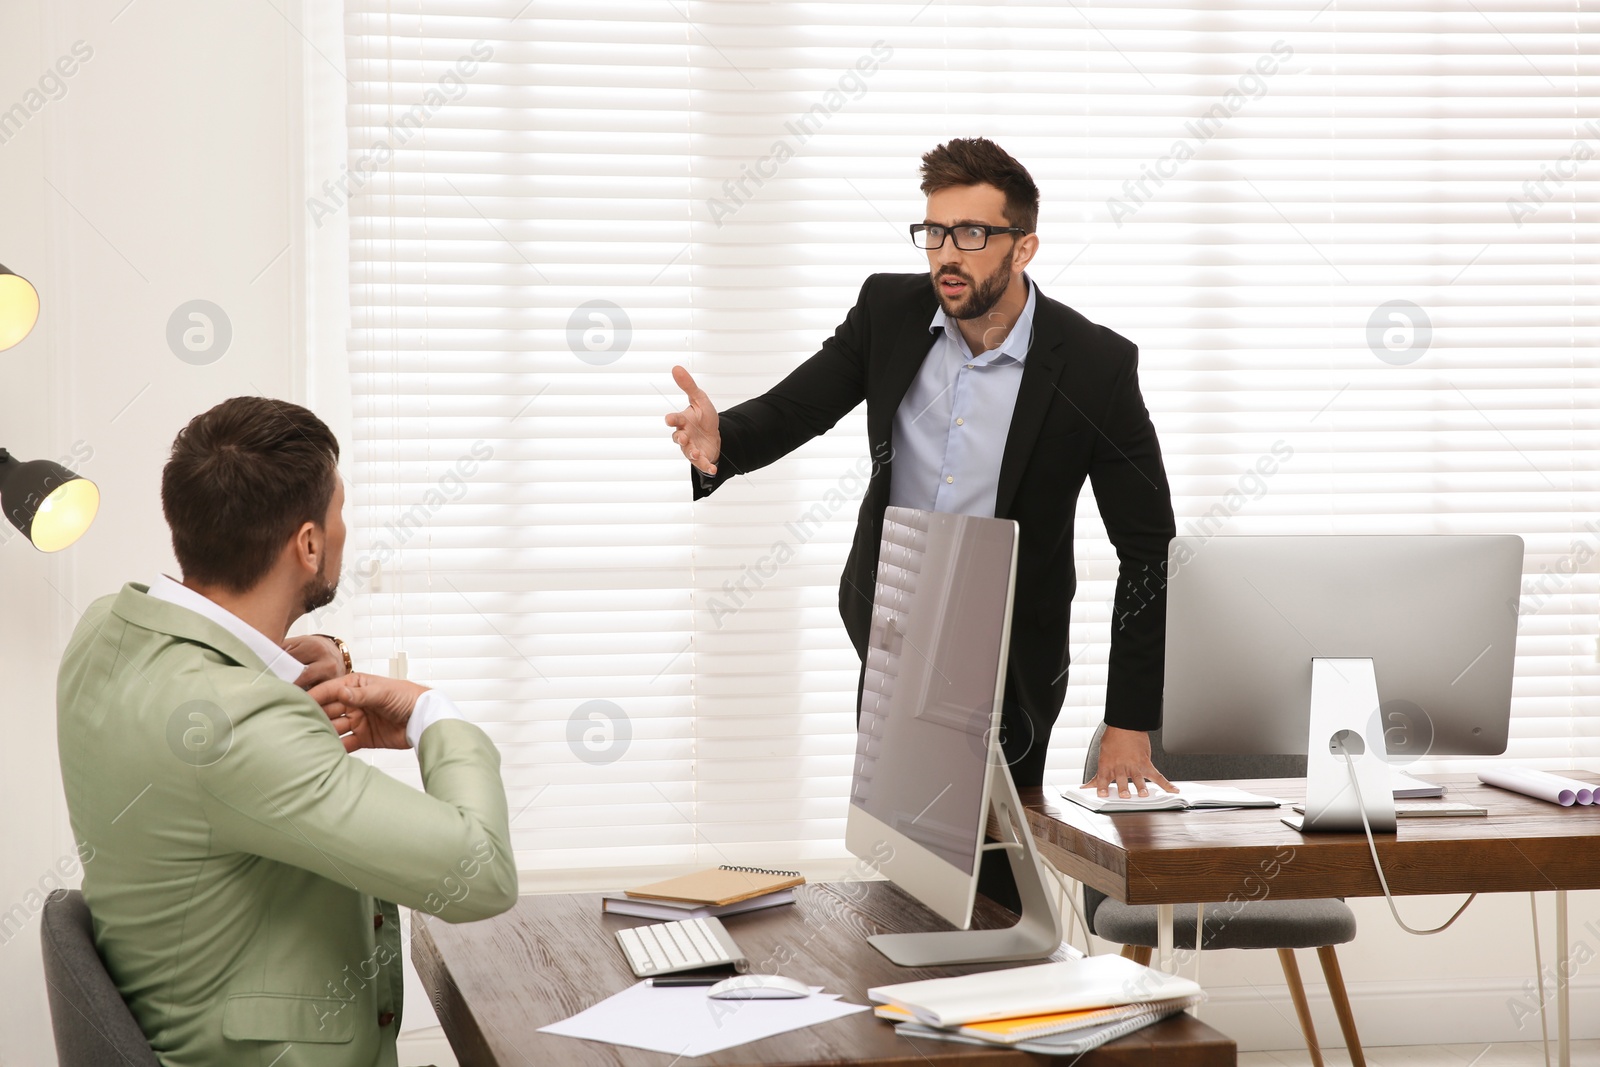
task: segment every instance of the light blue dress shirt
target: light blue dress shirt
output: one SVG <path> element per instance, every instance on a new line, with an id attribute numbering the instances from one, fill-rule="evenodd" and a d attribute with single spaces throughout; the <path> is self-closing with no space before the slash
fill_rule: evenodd
<path id="1" fill-rule="evenodd" d="M 893 506 L 988 517 L 994 516 L 1000 466 L 1032 336 L 1037 289 L 1024 273 L 1029 295 L 1020 316 L 1001 346 L 974 357 L 955 322 L 939 307 L 928 328 L 937 337 L 896 413 L 892 435 L 893 457 L 889 503 Z"/>

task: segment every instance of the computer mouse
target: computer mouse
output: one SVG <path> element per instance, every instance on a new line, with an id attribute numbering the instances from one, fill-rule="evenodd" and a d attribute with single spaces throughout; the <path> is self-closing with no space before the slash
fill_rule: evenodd
<path id="1" fill-rule="evenodd" d="M 778 975 L 758 974 L 743 974 L 724 980 L 710 987 L 707 994 L 711 999 L 728 1000 L 774 999 L 791 999 L 809 996 L 811 991 L 807 986 L 796 980 Z"/>

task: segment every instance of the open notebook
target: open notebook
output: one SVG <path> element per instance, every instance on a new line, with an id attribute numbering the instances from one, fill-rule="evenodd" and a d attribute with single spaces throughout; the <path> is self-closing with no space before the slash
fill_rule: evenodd
<path id="1" fill-rule="evenodd" d="M 1152 783 L 1148 787 L 1148 796 L 1140 797 L 1136 793 L 1126 798 L 1118 796 L 1114 790 L 1108 797 L 1099 797 L 1092 786 L 1083 788 L 1070 786 L 1060 789 L 1064 797 L 1092 811 L 1103 813 L 1114 813 L 1221 808 L 1277 808 L 1282 803 L 1275 798 L 1215 784 L 1195 782 L 1174 782 L 1180 793 L 1169 793 Z"/>

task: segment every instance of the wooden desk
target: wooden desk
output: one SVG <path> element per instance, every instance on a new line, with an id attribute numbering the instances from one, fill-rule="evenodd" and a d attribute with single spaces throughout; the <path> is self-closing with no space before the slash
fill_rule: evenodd
<path id="1" fill-rule="evenodd" d="M 1252 809 L 1206 813 L 1166 813 L 1101 816 L 1039 789 L 1021 791 L 1032 829 L 1045 854 L 1062 872 L 1129 904 L 1210 902 L 1249 896 L 1276 860 L 1279 871 L 1267 880 L 1270 897 L 1285 899 L 1382 895 L 1364 834 L 1301 834 L 1280 822 L 1287 809 Z M 1474 775 L 1429 775 L 1447 786 L 1446 799 L 1486 807 L 1490 815 L 1480 818 L 1401 819 L 1396 835 L 1377 835 L 1377 847 L 1392 893 L 1400 895 L 1600 889 L 1600 809 L 1558 806 L 1479 783 Z M 1226 783 L 1294 803 L 1304 802 L 1304 780 L 1261 780 Z"/>
<path id="2" fill-rule="evenodd" d="M 1152 813 L 1100 816 L 1059 797 L 1051 788 L 1022 790 L 1023 803 L 1043 855 L 1065 874 L 1126 903 L 1162 906 L 1164 945 L 1171 945 L 1170 905 L 1266 899 L 1303 899 L 1382 895 L 1365 834 L 1321 833 L 1303 835 L 1280 822 L 1287 809 L 1252 809 L 1206 813 Z M 1377 850 L 1392 893 L 1398 895 L 1556 891 L 1559 1036 L 1566 1065 L 1568 1041 L 1566 890 L 1600 888 L 1600 809 L 1559 806 L 1479 783 L 1475 775 L 1427 775 L 1447 787 L 1445 799 L 1488 808 L 1487 817 L 1401 818 L 1396 835 L 1376 835 Z M 1305 781 L 1277 779 L 1225 783 L 1294 803 L 1304 801 Z M 1600 781 L 1594 774 L 1569 772 L 1584 781 Z"/>
<path id="3" fill-rule="evenodd" d="M 602 914 L 598 895 L 524 896 L 511 912 L 490 921 L 453 926 L 413 914 L 412 956 L 462 1067 L 573 1065 L 669 1067 L 673 1057 L 648 1051 L 537 1033 L 538 1028 L 570 1016 L 636 982 L 615 942 L 615 930 L 648 921 Z M 949 927 L 888 882 L 808 884 L 797 890 L 797 904 L 728 917 L 726 925 L 757 971 L 774 970 L 842 994 L 846 1002 L 867 1003 L 867 987 L 1007 965 L 984 965 L 934 969 L 904 969 L 891 964 L 864 940 L 870 934 Z M 903 1038 L 869 1012 L 745 1045 L 686 1063 L 725 1065 L 788 1064 L 870 1064 L 1011 1067 L 1050 1062 L 1090 1067 L 1222 1067 L 1236 1064 L 1235 1043 L 1188 1014 L 1170 1019 L 1075 1059 L 1046 1060 L 1015 1051 Z M 1002 926 L 1011 916 L 980 898 L 979 925 Z"/>

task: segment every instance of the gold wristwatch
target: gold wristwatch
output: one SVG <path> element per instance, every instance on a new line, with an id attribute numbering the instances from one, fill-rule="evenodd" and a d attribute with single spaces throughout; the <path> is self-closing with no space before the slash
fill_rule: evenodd
<path id="1" fill-rule="evenodd" d="M 343 657 L 344 673 L 347 675 L 353 672 L 353 663 L 350 651 L 345 642 L 336 636 L 325 634 L 318 634 L 314 636 L 323 637 L 333 642 Z"/>

